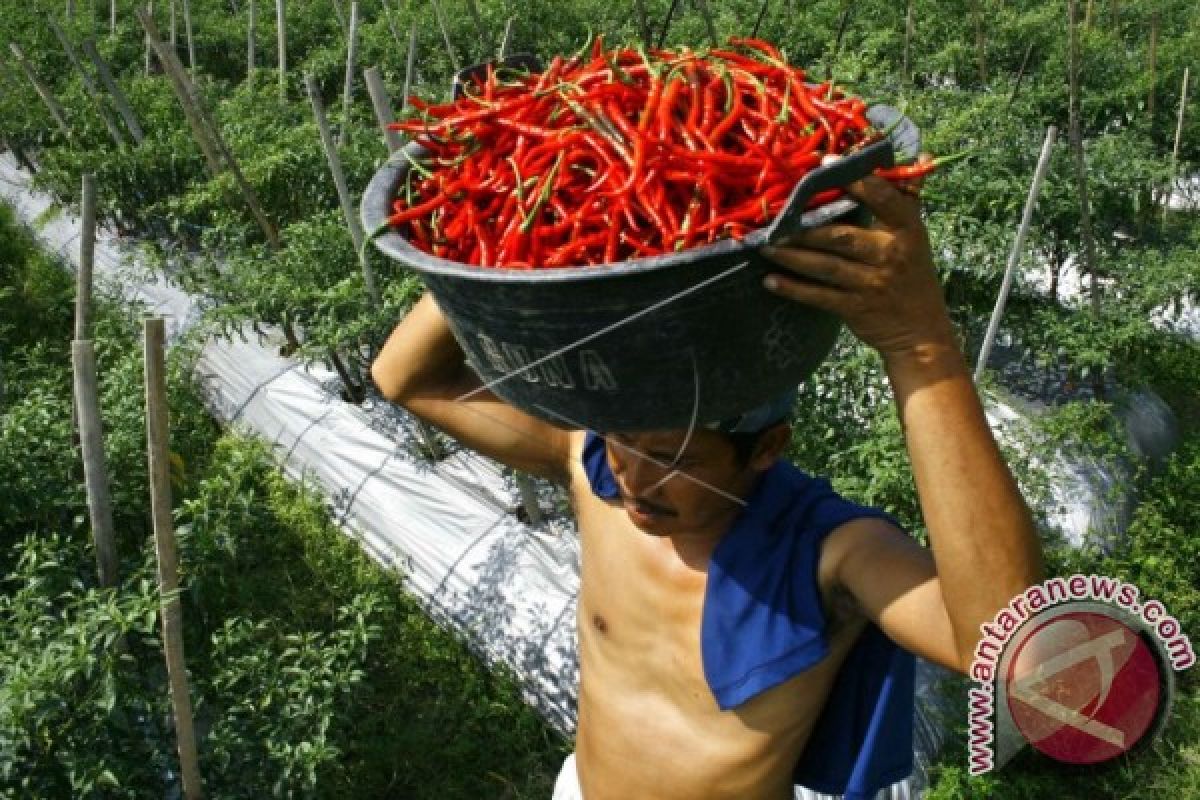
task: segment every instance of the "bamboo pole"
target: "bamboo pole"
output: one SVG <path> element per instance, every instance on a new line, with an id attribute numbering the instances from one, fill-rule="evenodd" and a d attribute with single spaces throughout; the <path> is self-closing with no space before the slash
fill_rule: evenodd
<path id="1" fill-rule="evenodd" d="M 279 95 L 281 103 L 286 101 L 287 79 L 287 62 L 285 0 L 276 0 L 276 15 L 278 62 Z"/>
<path id="2" fill-rule="evenodd" d="M 190 0 L 182 0 L 182 8 L 189 63 L 188 65 L 189 71 L 193 76 L 196 68 L 196 61 L 195 46 L 193 32 L 192 19 L 190 11 Z"/>
<path id="3" fill-rule="evenodd" d="M 1080 203 L 1080 228 L 1083 264 L 1082 272 L 1090 274 L 1090 293 L 1093 313 L 1099 313 L 1100 305 L 1099 279 L 1095 256 L 1090 207 L 1088 195 L 1086 159 L 1083 144 L 1080 107 L 1081 101 L 1079 80 L 1081 65 L 1077 20 L 1077 0 L 1068 0 L 1069 74 L 1069 134 L 1074 163 Z"/>
<path id="4" fill-rule="evenodd" d="M 72 66 L 80 76 L 86 92 L 96 105 L 99 114 L 115 144 L 120 148 L 125 142 L 115 121 L 104 104 L 99 91 L 79 60 L 74 48 L 65 33 L 52 17 L 47 15 L 46 20 L 49 27 L 62 46 Z"/>
<path id="5" fill-rule="evenodd" d="M 1176 182 L 1176 172 L 1181 146 L 1183 129 L 1188 99 L 1189 89 L 1190 67 L 1185 67 L 1182 84 L 1177 122 L 1172 153 L 1170 163 L 1170 180 L 1163 205 L 1163 218 L 1165 222 L 1170 206 L 1170 199 L 1173 193 Z"/>
<path id="6" fill-rule="evenodd" d="M 95 186 L 94 175 L 85 172 L 81 181 L 81 220 L 79 269 L 77 275 L 77 283 L 74 325 L 74 340 L 91 340 L 91 325 L 90 312 L 94 262 L 96 222 Z"/>
<path id="7" fill-rule="evenodd" d="M 524 473 L 517 473 L 515 478 L 521 500 L 521 504 L 525 511 L 529 525 L 540 525 L 544 519 L 538 500 L 536 486 L 532 478 Z"/>
<path id="8" fill-rule="evenodd" d="M 645 3 L 645 0 L 635 0 L 634 4 L 639 30 L 639 34 L 644 47 L 649 48 L 653 46 L 653 36 Z"/>
<path id="9" fill-rule="evenodd" d="M 515 23 L 516 18 L 514 15 L 506 20 L 505 28 L 497 56 L 500 61 L 506 60 L 511 48 L 513 27 Z"/>
<path id="10" fill-rule="evenodd" d="M 340 31 L 344 37 L 347 33 L 346 20 L 342 9 L 340 0 L 329 0 L 333 8 L 335 18 L 338 24 Z"/>
<path id="11" fill-rule="evenodd" d="M 33 86 L 43 103 L 47 108 L 52 118 L 66 139 L 72 140 L 72 132 L 65 119 L 65 112 L 50 88 L 39 79 L 17 43 L 11 41 L 10 49 L 23 73 Z"/>
<path id="12" fill-rule="evenodd" d="M 176 0 L 168 0 L 170 12 L 169 21 L 169 40 L 173 49 L 177 49 L 177 21 Z"/>
<path id="13" fill-rule="evenodd" d="M 249 0 L 248 11 L 247 57 L 247 81 L 251 80 L 254 73 L 256 62 L 256 0 Z"/>
<path id="14" fill-rule="evenodd" d="M 71 346 L 74 401 L 78 417 L 79 435 L 90 524 L 96 556 L 99 582 L 102 587 L 115 587 L 119 579 L 119 562 L 115 542 L 109 485 L 103 440 L 103 428 L 98 399 L 98 382 L 93 341 L 89 340 L 73 340 Z"/>
<path id="15" fill-rule="evenodd" d="M 1157 54 L 1160 29 L 1160 17 L 1159 12 L 1155 11 L 1152 16 L 1149 43 L 1148 65 L 1149 77 L 1149 87 L 1147 101 L 1147 113 L 1152 129 L 1154 120 L 1155 106 L 1155 98 L 1157 83 Z"/>
<path id="16" fill-rule="evenodd" d="M 140 145 L 144 139 L 144 133 L 124 93 L 113 77 L 110 69 L 97 50 L 94 40 L 89 38 L 82 41 L 82 47 L 86 55 L 92 62 L 102 83 L 112 98 L 136 145 Z"/>
<path id="17" fill-rule="evenodd" d="M 481 41 L 484 45 L 485 52 L 490 53 L 496 52 L 496 44 L 491 31 L 485 28 L 476 0 L 466 0 L 467 7 Z"/>
<path id="18" fill-rule="evenodd" d="M 1027 46 L 1022 60 L 1007 104 L 1011 105 L 1015 100 L 1017 96 L 1030 59 L 1034 48 L 1034 42 L 1031 41 Z"/>
<path id="19" fill-rule="evenodd" d="M 987 363 L 1009 295 L 1016 270 L 1022 254 L 1041 186 L 1048 169 L 1057 132 L 1056 126 L 1048 126 L 1045 138 L 1025 204 L 1020 225 L 1009 256 L 999 293 L 988 326 L 977 362 L 974 377 L 976 384 L 980 381 Z"/>
<path id="20" fill-rule="evenodd" d="M 976 44 L 976 51 L 980 82 L 987 85 L 989 76 L 987 57 L 987 42 L 983 19 L 983 13 L 981 5 L 984 0 L 973 0 L 972 7 L 975 22 Z"/>
<path id="21" fill-rule="evenodd" d="M 356 67 L 359 18 L 359 5 L 357 0 L 352 0 L 351 4 L 349 30 L 347 41 L 347 59 L 343 89 L 341 126 L 339 130 L 337 142 L 339 147 L 344 147 L 348 140 L 351 123 L 351 105 L 353 93 L 353 80 Z"/>
<path id="22" fill-rule="evenodd" d="M 320 89 L 312 73 L 306 73 L 304 79 L 328 165 L 335 184 L 342 212 L 363 272 L 365 288 L 372 303 L 377 309 L 383 304 L 375 279 L 374 273 L 366 257 L 363 247 L 365 237 L 359 220 L 354 211 L 353 201 L 350 194 L 336 146 L 332 137 L 320 95 Z"/>
<path id="23" fill-rule="evenodd" d="M 399 132 L 390 129 L 389 125 L 395 118 L 390 99 L 383 82 L 379 66 L 374 66 L 364 71 L 364 78 L 372 104 L 375 115 L 389 153 L 393 153 L 401 147 L 403 142 Z"/>
<path id="24" fill-rule="evenodd" d="M 905 27 L 902 64 L 901 79 L 903 83 L 907 84 L 910 79 L 911 63 L 911 45 L 914 33 L 915 21 L 915 0 L 907 0 L 905 20 Z"/>
<path id="25" fill-rule="evenodd" d="M 211 143 L 221 158 L 216 160 L 219 173 L 222 160 L 231 173 L 246 203 L 272 249 L 279 249 L 280 241 L 277 232 L 266 216 L 256 194 L 244 175 L 235 157 L 224 141 L 218 128 L 208 116 L 195 90 L 174 53 L 159 40 L 157 28 L 151 18 L 139 11 L 139 19 L 151 35 L 155 49 L 161 60 L 165 71 L 169 73 L 178 95 L 190 120 L 194 115 L 199 124 L 193 127 L 198 137 Z"/>
<path id="26" fill-rule="evenodd" d="M 152 58 L 152 48 L 149 39 L 149 33 L 145 38 L 145 48 L 144 73 L 147 77 L 151 74 Z M 153 19 L 154 8 L 152 0 L 148 0 L 146 7 L 146 13 Z"/>
<path id="27" fill-rule="evenodd" d="M 441 4 L 438 0 L 430 0 L 434 10 L 437 23 L 443 36 L 448 56 L 456 73 L 462 71 L 462 65 L 456 54 L 450 38 L 445 18 Z"/>
<path id="28" fill-rule="evenodd" d="M 711 44 L 714 48 L 718 46 L 719 42 L 718 36 L 713 16 L 706 0 L 694 0 L 704 20 L 708 36 Z"/>
<path id="29" fill-rule="evenodd" d="M 146 40 L 157 54 L 175 93 L 180 102 L 194 137 L 203 154 L 210 173 L 214 177 L 222 172 L 222 163 L 215 144 L 211 139 L 192 97 L 180 75 L 169 67 L 174 55 L 158 38 L 158 32 L 153 20 L 145 11 L 138 9 L 136 13 L 139 20 L 146 30 Z"/>
<path id="30" fill-rule="evenodd" d="M 80 254 L 76 294 L 74 336 L 71 344 L 73 388 L 73 438 L 79 445 L 93 541 L 95 548 L 100 585 L 106 587 L 116 586 L 119 576 L 119 562 L 115 543 L 108 478 L 103 443 L 103 428 L 99 407 L 94 345 L 90 338 L 90 314 L 96 221 L 94 176 L 86 173 L 82 178 Z"/>
<path id="31" fill-rule="evenodd" d="M 408 101 L 411 91 L 412 80 L 415 68 L 415 61 L 417 41 L 417 33 L 415 23 L 410 27 L 410 31 L 406 59 L 406 63 L 400 108 L 403 111 L 408 105 Z"/>
<path id="32" fill-rule="evenodd" d="M 391 7 L 387 0 L 380 0 L 386 23 L 395 41 L 398 48 L 403 46 L 403 41 L 398 32 L 395 22 Z"/>
<path id="33" fill-rule="evenodd" d="M 833 66 L 839 56 L 845 33 L 848 28 L 851 16 L 853 6 L 847 4 L 844 9 L 840 17 L 838 29 L 835 38 L 833 49 L 826 64 L 825 77 L 826 81 L 832 82 L 833 78 Z"/>
<path id="34" fill-rule="evenodd" d="M 114 34 L 116 30 L 117 20 L 117 0 L 110 0 L 109 14 L 110 30 L 110 34 Z"/>
<path id="35" fill-rule="evenodd" d="M 662 27 L 659 34 L 657 45 L 658 48 L 662 49 L 668 34 L 671 22 L 679 0 L 671 0 L 670 4 L 663 20 Z"/>
<path id="36" fill-rule="evenodd" d="M 165 328 L 162 318 L 143 319 L 145 367 L 145 386 L 149 472 L 151 493 L 151 507 L 156 548 L 159 588 L 162 597 L 161 620 L 163 639 L 181 770 L 184 797 L 188 800 L 197 800 L 203 796 L 193 724 L 189 687 L 183 648 L 182 611 L 178 593 L 178 566 L 173 525 L 169 465 L 169 428 L 165 366 Z"/>

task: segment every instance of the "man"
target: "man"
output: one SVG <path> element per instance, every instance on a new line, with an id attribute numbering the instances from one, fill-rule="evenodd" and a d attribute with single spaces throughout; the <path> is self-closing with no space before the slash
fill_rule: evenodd
<path id="1" fill-rule="evenodd" d="M 931 549 L 922 548 L 881 514 L 853 505 L 780 459 L 790 438 L 786 397 L 734 420 L 692 431 L 596 434 L 562 430 L 474 390 L 479 385 L 431 297 L 423 298 L 395 330 L 371 371 L 384 395 L 484 454 L 567 487 L 577 517 L 581 544 L 581 585 L 578 612 L 580 675 L 576 752 L 564 767 L 555 796 L 615 800 L 792 797 L 793 777 L 812 776 L 813 788 L 866 797 L 910 767 L 911 684 L 903 681 L 907 652 L 965 674 L 983 624 L 1016 594 L 1041 579 L 1041 553 L 1030 516 L 996 447 L 948 318 L 916 195 L 871 176 L 849 188 L 877 220 L 870 228 L 835 224 L 807 232 L 786 246 L 763 251 L 780 269 L 764 285 L 781 296 L 833 311 L 883 358 L 905 433 Z"/>

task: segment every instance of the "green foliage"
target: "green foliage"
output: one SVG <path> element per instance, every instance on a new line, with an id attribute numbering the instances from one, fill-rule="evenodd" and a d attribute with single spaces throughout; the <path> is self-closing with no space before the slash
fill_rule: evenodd
<path id="1" fill-rule="evenodd" d="M 1200 20 L 1195 2 L 1100 3 L 1082 36 L 1083 136 L 1100 297 L 1067 298 L 1061 290 L 1082 249 L 1079 192 L 1067 138 L 1066 3 L 914 0 L 908 76 L 902 73 L 906 3 L 820 1 L 769 4 L 761 31 L 819 80 L 826 76 L 869 98 L 906 106 L 934 154 L 970 151 L 971 158 L 930 178 L 925 191 L 929 226 L 968 353 L 977 352 L 1047 124 L 1058 125 L 1059 138 L 1004 326 L 1033 369 L 1046 370 L 1070 397 L 1080 387 L 1152 387 L 1179 417 L 1185 444 L 1159 475 L 1137 474 L 1137 502 L 1127 543 L 1111 552 L 1051 550 L 1052 568 L 1107 572 L 1136 582 L 1197 632 L 1195 521 L 1200 348 L 1152 323 L 1197 300 L 1198 219 L 1188 212 L 1162 216 L 1156 201 L 1169 180 L 1180 80 L 1200 47 Z M 185 381 L 186 359 L 172 359 L 173 450 L 180 456 L 179 494 L 189 633 L 204 719 L 215 735 L 203 758 L 227 793 L 439 797 L 457 794 L 543 795 L 556 746 L 530 715 L 512 711 L 516 692 L 436 634 L 407 598 L 334 531 L 314 493 L 286 488 L 262 451 L 238 439 L 221 439 Z M 229 174 L 211 176 L 166 80 L 144 73 L 142 32 L 127 12 L 111 36 L 99 6 L 63 23 L 74 41 L 93 34 L 148 134 L 141 147 L 115 145 L 34 4 L 17 4 L 0 18 L 0 40 L 18 42 L 65 107 L 74 138 L 65 141 L 15 63 L 0 72 L 0 136 L 38 161 L 37 185 L 75 207 L 83 171 L 97 174 L 102 219 L 182 248 L 170 276 L 213 301 L 208 328 L 231 335 L 249 322 L 294 326 L 306 361 L 337 355 L 359 370 L 421 289 L 414 275 L 372 254 L 385 303 L 372 308 L 327 170 L 301 75 L 314 74 L 335 132 L 345 129 L 349 142 L 339 150 L 352 192 L 357 193 L 386 156 L 358 74 L 350 119 L 341 119 L 344 37 L 327 0 L 287 2 L 289 73 L 282 102 L 278 93 L 273 15 L 259 2 L 256 76 L 245 82 L 247 3 L 192 0 L 200 91 L 285 245 L 270 252 Z M 16 570 L 28 534 L 69 544 L 87 533 L 71 441 L 67 343 L 71 284 L 56 264 L 9 235 L 0 238 L 0 566 Z M 877 357 L 845 342 L 804 390 L 791 454 L 810 472 L 835 475 L 837 487 L 857 499 L 882 505 L 920 536 L 922 528 L 902 440 Z M 96 320 L 109 463 L 125 567 L 141 570 L 148 531 L 137 317 L 103 308 Z M 512 49 L 547 56 L 576 50 L 595 32 L 622 43 L 640 35 L 631 3 L 480 0 L 483 33 L 463 6 L 446 3 L 449 40 L 463 65 L 487 59 L 509 17 L 514 18 Z M 399 109 L 408 30 L 418 32 L 414 92 L 430 100 L 447 96 L 454 65 L 428 4 L 366 1 L 362 4 L 360 66 L 379 65 Z M 1078 784 L 1079 796 L 1195 795 L 1197 788 L 1197 691 L 1189 677 L 1167 736 L 1148 756 Z M 1097 459 L 1127 460 L 1112 421 L 1113 397 L 1092 403 L 1060 402 L 1009 456 L 1035 508 L 1047 484 L 1038 464 L 1069 442 Z M 931 797 L 1020 797 L 1065 791 L 1055 772 L 1025 756 L 996 778 L 968 780 L 954 749 L 942 761 Z M 58 788 L 108 781 L 101 755 L 81 766 L 39 759 L 35 768 Z M 719 34 L 748 34 L 761 0 L 709 1 Z M 708 30 L 694 3 L 676 3 L 667 44 L 703 47 Z M 1200 114 L 1186 115 L 1178 170 L 1186 175 L 1200 162 Z M 158 761 L 110 768 L 124 790 L 162 773 Z M 656 38 L 671 0 L 645 0 Z M 1161 18 L 1156 71 L 1148 70 L 1151 15 Z M 70 624 L 99 630 L 79 599 Z M 451 728 L 474 734 L 430 750 Z M 483 777 L 489 772 L 531 776 L 521 784 Z M 439 689 L 430 674 L 452 674 L 460 683 Z M 366 628 L 356 628 L 347 609 L 365 609 Z M 1017 72 L 1028 51 L 1028 65 L 1014 100 Z"/>
<path id="2" fill-rule="evenodd" d="M 118 591 L 90 588 L 84 576 L 94 572 L 94 560 L 76 538 L 52 533 L 27 537 L 16 546 L 17 567 L 0 584 L 0 622 L 7 634 L 0 641 L 0 797 L 142 797 L 161 786 L 165 761 L 157 721 L 165 710 L 165 688 L 152 670 L 138 671 L 138 659 L 152 658 L 159 600 L 148 570 L 141 570 Z"/>

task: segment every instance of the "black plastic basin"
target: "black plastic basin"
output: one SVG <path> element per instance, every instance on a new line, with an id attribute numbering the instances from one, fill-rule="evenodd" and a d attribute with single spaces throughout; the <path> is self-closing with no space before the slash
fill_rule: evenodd
<path id="1" fill-rule="evenodd" d="M 608 265 L 536 270 L 475 267 L 437 258 L 414 247 L 393 230 L 373 240 L 380 251 L 417 272 L 436 299 L 472 367 L 496 394 L 519 409 L 564 427 L 609 431 L 678 429 L 731 417 L 760 404 L 807 378 L 829 353 L 840 331 L 840 320 L 825 312 L 776 297 L 761 286 L 772 265 L 757 252 L 766 241 L 776 241 L 790 232 L 863 212 L 852 199 L 842 199 L 808 212 L 802 210 L 807 198 L 819 190 L 848 183 L 893 160 L 892 142 L 884 140 L 830 166 L 818 168 L 797 185 L 788 206 L 776 220 L 739 241 L 728 240 L 688 251 Z M 374 175 L 362 198 L 361 215 L 365 230 L 375 231 L 390 216 L 392 201 L 410 166 L 406 158 L 394 158 Z M 407 152 L 418 158 L 422 148 L 410 143 Z"/>

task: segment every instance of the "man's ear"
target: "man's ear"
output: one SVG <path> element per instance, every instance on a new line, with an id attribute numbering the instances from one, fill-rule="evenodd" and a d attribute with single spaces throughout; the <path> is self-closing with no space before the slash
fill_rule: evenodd
<path id="1" fill-rule="evenodd" d="M 785 421 L 777 424 L 763 432 L 758 441 L 751 457 L 750 464 L 753 469 L 760 471 L 764 471 L 772 466 L 786 451 L 791 441 L 792 430 L 790 423 Z"/>

